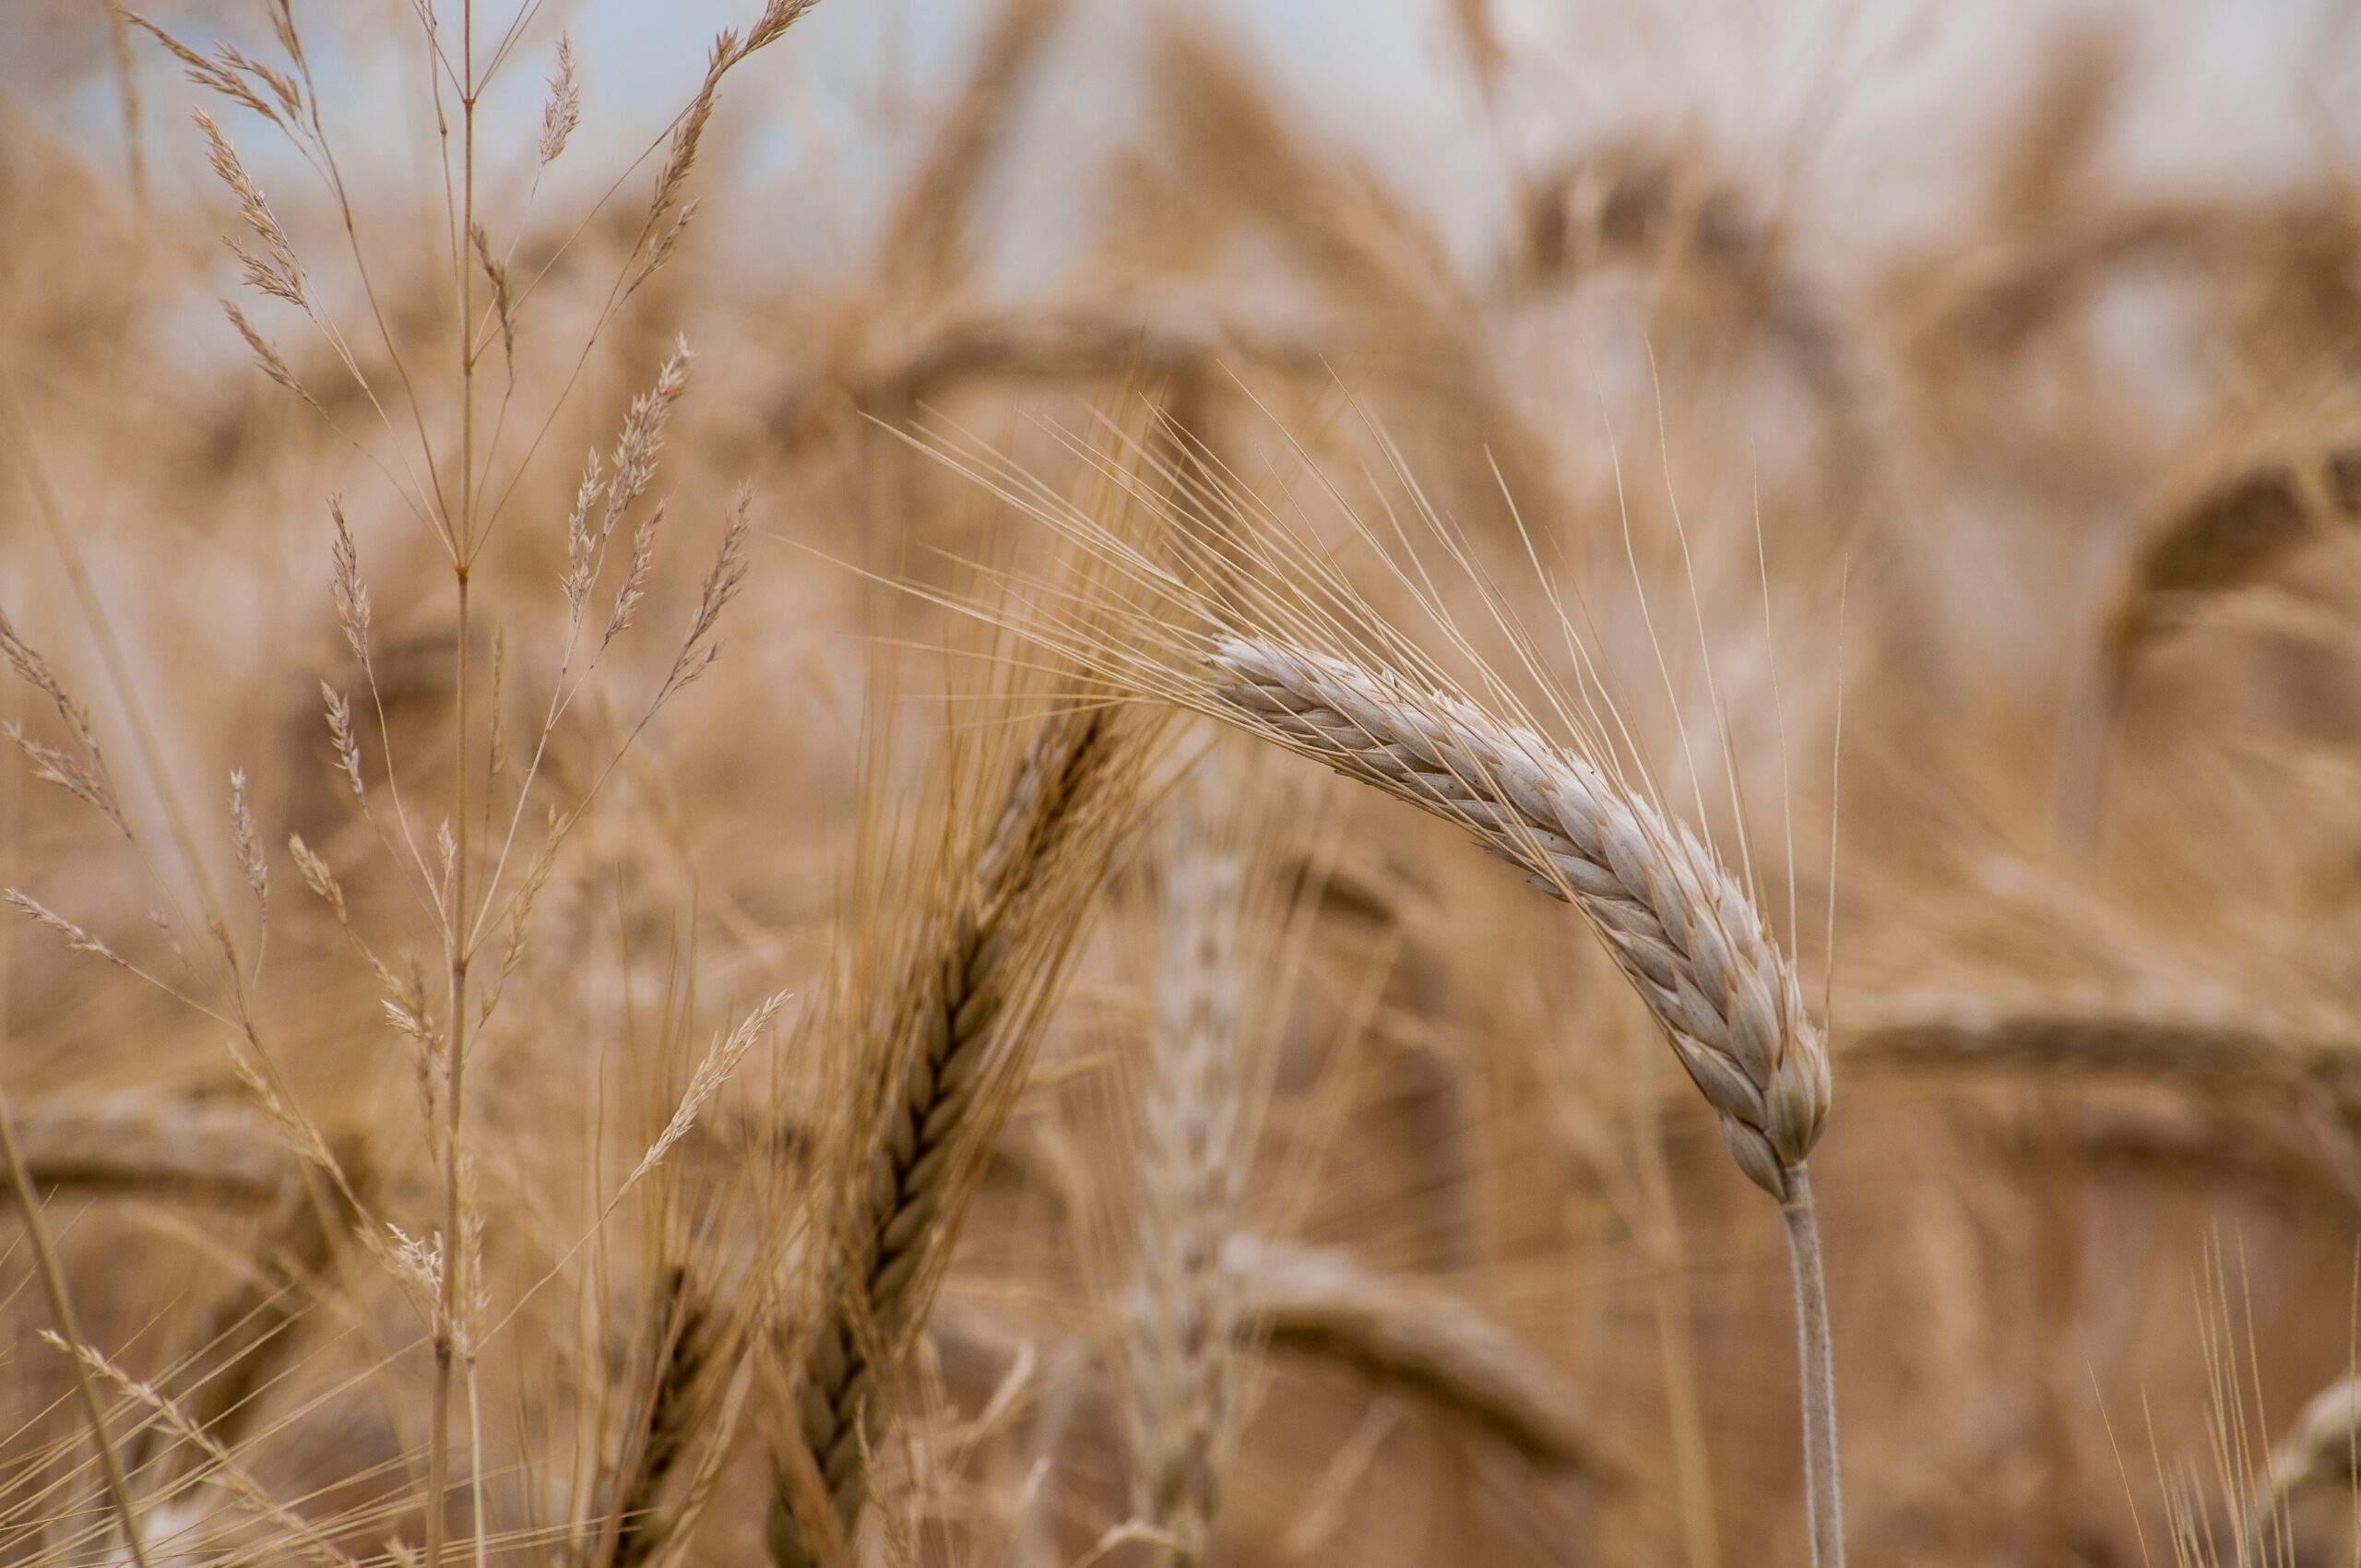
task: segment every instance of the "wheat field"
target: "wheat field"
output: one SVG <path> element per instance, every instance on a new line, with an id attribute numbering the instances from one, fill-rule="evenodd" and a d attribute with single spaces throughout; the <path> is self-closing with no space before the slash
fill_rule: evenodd
<path id="1" fill-rule="evenodd" d="M 589 1568 L 1574 1563 L 2307 1568 L 2361 1549 L 2361 37 L 2333 6 L 1449 0 L 1200 7 L 1088 1 L 16 0 L 0 11 L 0 1562 L 53 1568 Z"/>

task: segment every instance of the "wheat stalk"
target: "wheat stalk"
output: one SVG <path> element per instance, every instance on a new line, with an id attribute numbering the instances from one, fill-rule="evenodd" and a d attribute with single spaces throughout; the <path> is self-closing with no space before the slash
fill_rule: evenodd
<path id="1" fill-rule="evenodd" d="M 2208 1096 L 2234 1090 L 2246 1097 L 2327 1093 L 2340 1100 L 2348 1099 L 2357 1041 L 2352 1029 L 2332 1015 L 2306 1019 L 2282 1016 L 2261 1002 L 2221 1007 L 2122 987 L 2076 987 L 2037 992 L 1909 991 L 1866 1003 L 1856 1016 L 1844 1053 L 1847 1063 L 1873 1068 L 1921 1071 L 2008 1071 L 2142 1080 L 2178 1086 Z"/>

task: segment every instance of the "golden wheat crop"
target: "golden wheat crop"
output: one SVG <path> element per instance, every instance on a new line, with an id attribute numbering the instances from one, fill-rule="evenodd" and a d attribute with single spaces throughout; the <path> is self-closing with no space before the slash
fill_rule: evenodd
<path id="1" fill-rule="evenodd" d="M 2361 1550 L 2361 601 L 2360 185 L 2343 106 L 2352 31 L 2234 7 L 1803 7 L 1436 0 L 1357 7 L 614 0 L 18 0 L 0 20 L 0 1562 L 57 1568 L 1433 1564 L 2312 1564 Z"/>

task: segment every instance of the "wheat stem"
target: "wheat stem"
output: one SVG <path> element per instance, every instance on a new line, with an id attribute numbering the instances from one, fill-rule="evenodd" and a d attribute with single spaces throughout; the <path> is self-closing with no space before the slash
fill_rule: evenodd
<path id="1" fill-rule="evenodd" d="M 464 1074 L 468 1036 L 469 813 L 468 807 L 468 746 L 470 618 L 469 589 L 474 543 L 474 351 L 471 340 L 473 272 L 463 251 L 454 258 L 459 291 L 458 327 L 462 443 L 457 490 L 461 513 L 452 525 L 457 600 L 452 895 L 448 909 L 449 991 L 444 1170 L 445 1224 L 433 1336 L 434 1360 L 424 1568 L 441 1568 L 446 1533 L 451 1400 L 460 1278 L 465 1257 L 460 1164 Z M 462 0 L 462 234 L 473 229 L 475 184 L 474 123 L 479 84 L 473 69 L 473 0 Z"/>
<path id="2" fill-rule="evenodd" d="M 1800 1161 L 1786 1170 L 1789 1195 L 1782 1205 L 1794 1277 L 1809 1508 L 1814 1568 L 1844 1568 L 1844 1546 L 1833 1352 L 1821 1249 L 1814 1202 L 1806 1168 Z"/>

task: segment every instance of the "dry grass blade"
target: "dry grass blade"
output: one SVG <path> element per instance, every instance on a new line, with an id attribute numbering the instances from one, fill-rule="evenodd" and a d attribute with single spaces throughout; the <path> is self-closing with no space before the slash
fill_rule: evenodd
<path id="1" fill-rule="evenodd" d="M 1424 1282 L 1369 1270 L 1343 1251 L 1236 1237 L 1224 1259 L 1240 1300 L 1240 1332 L 1273 1349 L 1333 1361 L 1383 1387 L 1408 1394 L 1453 1420 L 1498 1439 L 1537 1466 L 1613 1482 L 1629 1474 L 1630 1462 L 1597 1434 L 1580 1400 L 1555 1368 L 1464 1301 Z"/>

